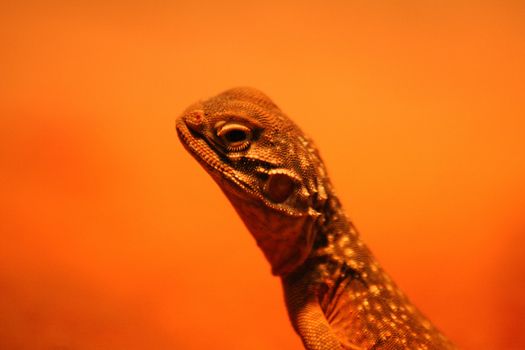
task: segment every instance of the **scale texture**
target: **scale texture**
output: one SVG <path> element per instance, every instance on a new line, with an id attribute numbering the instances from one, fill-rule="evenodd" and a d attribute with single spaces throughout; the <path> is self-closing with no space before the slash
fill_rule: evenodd
<path id="1" fill-rule="evenodd" d="M 189 107 L 177 121 L 177 133 L 185 147 L 219 185 L 244 222 L 271 265 L 273 274 L 282 279 L 287 309 L 294 328 L 301 338 L 306 349 L 317 350 L 356 349 L 455 349 L 454 345 L 434 327 L 428 319 L 419 312 L 379 265 L 344 212 L 329 180 L 325 167 L 313 142 L 263 93 L 253 88 L 235 88 Z"/>

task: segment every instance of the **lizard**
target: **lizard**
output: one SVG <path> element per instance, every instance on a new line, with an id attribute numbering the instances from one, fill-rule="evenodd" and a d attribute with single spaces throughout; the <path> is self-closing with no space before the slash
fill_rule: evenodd
<path id="1" fill-rule="evenodd" d="M 409 300 L 379 264 L 363 241 L 351 220 L 347 217 L 330 181 L 325 166 L 313 141 L 265 94 L 254 88 L 240 87 L 228 90 L 207 100 L 197 102 L 186 109 L 176 121 L 177 135 L 186 149 L 215 181 L 231 203 L 271 265 L 272 274 L 281 278 L 287 310 L 292 325 L 307 350 L 380 349 L 456 349 L 455 345 L 438 330 Z"/>

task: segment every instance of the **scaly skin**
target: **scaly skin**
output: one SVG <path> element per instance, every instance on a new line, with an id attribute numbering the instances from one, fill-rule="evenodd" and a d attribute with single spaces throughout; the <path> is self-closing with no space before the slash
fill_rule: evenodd
<path id="1" fill-rule="evenodd" d="M 306 349 L 313 350 L 357 349 L 455 349 L 454 345 L 439 332 L 410 302 L 378 264 L 345 214 L 328 178 L 324 165 L 314 144 L 267 96 L 256 89 L 236 87 L 206 101 L 191 105 L 177 121 L 177 132 L 185 147 L 213 178 L 229 199 L 271 264 L 273 274 L 281 277 L 289 316 Z"/>

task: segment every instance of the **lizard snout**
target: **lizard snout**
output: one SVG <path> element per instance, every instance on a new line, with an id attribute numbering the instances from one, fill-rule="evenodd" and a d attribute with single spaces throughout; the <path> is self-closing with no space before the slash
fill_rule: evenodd
<path id="1" fill-rule="evenodd" d="M 199 133 L 202 131 L 204 123 L 204 116 L 202 112 L 203 111 L 195 111 L 191 112 L 187 115 L 183 117 L 183 120 L 188 127 L 190 129 L 195 132 Z"/>

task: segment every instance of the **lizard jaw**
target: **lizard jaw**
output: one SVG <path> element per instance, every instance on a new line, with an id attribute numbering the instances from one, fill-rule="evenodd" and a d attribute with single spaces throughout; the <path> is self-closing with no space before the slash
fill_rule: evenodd
<path id="1" fill-rule="evenodd" d="M 225 187 L 243 197 L 248 193 L 255 199 L 261 199 L 259 194 L 251 188 L 251 186 L 240 179 L 235 174 L 232 168 L 226 165 L 212 149 L 203 137 L 195 137 L 182 116 L 176 123 L 176 128 L 178 135 L 184 146 L 190 153 L 205 169 L 219 185 L 221 189 L 225 190 Z"/>
<path id="2" fill-rule="evenodd" d="M 231 192 L 242 198 L 252 201 L 261 201 L 272 210 L 283 213 L 288 216 L 297 217 L 304 217 L 307 213 L 296 210 L 283 208 L 276 204 L 272 203 L 251 185 L 236 175 L 234 170 L 223 161 L 212 148 L 209 142 L 194 129 L 193 125 L 183 116 L 178 119 L 176 123 L 176 128 L 179 136 L 184 146 L 189 152 L 205 169 L 219 185 L 222 190 L 226 192 Z"/>

